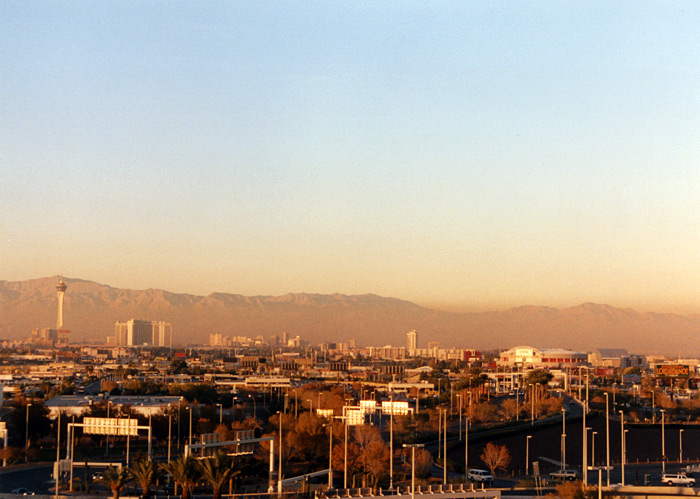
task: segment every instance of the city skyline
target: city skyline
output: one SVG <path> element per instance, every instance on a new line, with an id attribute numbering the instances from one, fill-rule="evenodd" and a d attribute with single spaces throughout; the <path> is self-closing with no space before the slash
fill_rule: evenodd
<path id="1" fill-rule="evenodd" d="M 8 2 L 0 23 L 3 110 L 0 140 L 3 156 L 0 278 L 13 282 L 61 273 L 131 289 L 161 288 L 175 293 L 277 295 L 295 292 L 359 294 L 374 293 L 446 310 L 481 311 L 528 305 L 563 307 L 592 302 L 644 311 L 700 314 L 696 284 L 700 279 L 700 201 L 696 194 L 700 181 L 700 86 L 700 6 L 691 2 L 625 4 L 612 2 L 568 3 L 338 3 L 145 3 L 128 2 L 91 4 Z"/>

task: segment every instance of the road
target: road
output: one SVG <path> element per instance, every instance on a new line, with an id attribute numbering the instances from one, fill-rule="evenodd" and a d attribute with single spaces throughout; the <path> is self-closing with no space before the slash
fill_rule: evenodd
<path id="1" fill-rule="evenodd" d="M 17 488 L 23 487 L 37 494 L 50 494 L 49 488 L 53 488 L 53 484 L 49 482 L 53 469 L 53 464 L 39 463 L 41 464 L 33 464 L 8 467 L 4 469 L 0 469 L 0 492 L 4 493 L 8 493 Z"/>

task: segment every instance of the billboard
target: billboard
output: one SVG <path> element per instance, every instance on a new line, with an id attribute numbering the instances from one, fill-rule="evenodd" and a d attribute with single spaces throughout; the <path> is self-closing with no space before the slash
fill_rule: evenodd
<path id="1" fill-rule="evenodd" d="M 124 436 L 128 435 L 133 436 L 138 436 L 138 420 L 125 418 L 103 418 L 85 417 L 83 421 L 85 434 L 109 435 Z"/>
<path id="2" fill-rule="evenodd" d="M 654 373 L 656 377 L 669 377 L 673 378 L 680 377 L 689 377 L 690 373 L 690 368 L 688 365 L 672 364 L 663 364 L 655 366 L 655 371 Z"/>
<path id="3" fill-rule="evenodd" d="M 382 413 L 384 414 L 403 415 L 407 415 L 411 412 L 408 405 L 408 401 L 394 401 L 393 403 L 390 401 L 382 401 L 381 408 Z"/>
<path id="4" fill-rule="evenodd" d="M 352 426 L 359 425 L 363 425 L 365 421 L 365 412 L 361 409 L 355 409 L 347 408 L 345 415 L 345 420 L 347 425 Z"/>
<path id="5" fill-rule="evenodd" d="M 255 443 L 247 443 L 243 444 L 235 444 L 234 449 L 230 454 L 234 455 L 238 455 L 251 454 L 254 452 Z M 251 440 L 255 438 L 254 430 L 236 430 L 234 433 L 234 440 Z"/>

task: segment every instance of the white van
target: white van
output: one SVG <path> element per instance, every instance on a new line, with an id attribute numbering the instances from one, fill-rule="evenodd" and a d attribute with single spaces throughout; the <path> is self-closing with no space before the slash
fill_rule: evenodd
<path id="1" fill-rule="evenodd" d="M 470 469 L 468 473 L 468 479 L 473 482 L 479 482 L 483 483 L 492 482 L 493 478 L 489 471 L 478 469 Z"/>

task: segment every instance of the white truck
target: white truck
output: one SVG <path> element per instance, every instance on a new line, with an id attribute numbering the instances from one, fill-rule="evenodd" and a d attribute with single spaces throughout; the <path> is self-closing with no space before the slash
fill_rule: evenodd
<path id="1" fill-rule="evenodd" d="M 549 476 L 551 481 L 574 481 L 578 479 L 578 472 L 574 470 L 557 470 L 559 471 L 551 472 Z"/>
<path id="2" fill-rule="evenodd" d="M 695 483 L 695 478 L 689 477 L 684 473 L 664 473 L 661 480 L 663 484 L 679 486 L 683 486 L 692 487 Z"/>

